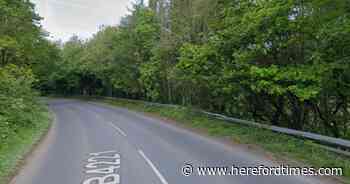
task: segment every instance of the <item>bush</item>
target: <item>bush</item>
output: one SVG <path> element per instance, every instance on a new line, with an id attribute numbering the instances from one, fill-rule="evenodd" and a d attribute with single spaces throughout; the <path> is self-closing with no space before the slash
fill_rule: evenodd
<path id="1" fill-rule="evenodd" d="M 35 80 L 31 70 L 13 65 L 9 65 L 4 67 L 0 68 L 0 145 L 5 142 L 11 134 L 15 134 L 18 128 L 25 127 L 30 127 L 35 126 L 35 117 L 37 112 L 39 112 L 39 104 L 35 100 L 37 94 L 31 89 L 32 85 Z"/>

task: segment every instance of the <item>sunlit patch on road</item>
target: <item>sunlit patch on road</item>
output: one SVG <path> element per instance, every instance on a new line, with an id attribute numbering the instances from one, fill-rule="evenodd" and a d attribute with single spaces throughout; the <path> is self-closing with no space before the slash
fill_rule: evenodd
<path id="1" fill-rule="evenodd" d="M 107 151 L 103 152 L 93 153 L 90 154 L 86 164 L 84 170 L 86 174 L 86 178 L 83 184 L 119 184 L 121 180 L 120 176 L 118 172 L 121 166 L 121 162 L 120 155 L 115 151 Z"/>

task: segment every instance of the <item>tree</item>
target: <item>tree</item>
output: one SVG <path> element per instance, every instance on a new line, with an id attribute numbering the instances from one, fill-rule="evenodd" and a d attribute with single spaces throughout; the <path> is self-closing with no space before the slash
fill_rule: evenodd
<path id="1" fill-rule="evenodd" d="M 35 48 L 35 44 L 40 38 L 43 34 L 39 25 L 40 17 L 35 13 L 34 9 L 34 5 L 28 1 L 18 0 L 1 0 L 0 3 L 0 60 L 0 67 L 10 63 L 21 64 L 29 64 L 33 59 L 31 53 Z"/>
<path id="2" fill-rule="evenodd" d="M 53 65 L 49 67 L 53 71 L 47 81 L 40 77 L 41 86 L 52 85 L 56 92 L 67 94 L 106 95 L 193 106 L 209 110 L 273 125 L 282 126 L 300 130 L 307 130 L 337 137 L 349 137 L 349 71 L 349 19 L 350 7 L 344 0 L 277 0 L 273 1 L 263 0 L 256 1 L 246 0 L 151 0 L 148 8 L 140 1 L 136 1 L 129 15 L 124 17 L 119 25 L 115 27 L 105 26 L 89 40 L 82 41 L 75 37 L 63 45 L 58 57 L 54 46 L 46 45 L 41 41 L 42 48 L 48 48 L 44 55 L 36 54 L 39 58 L 56 58 Z M 11 38 L 3 38 L 3 46 L 16 48 L 18 43 Z M 37 72 L 44 76 L 43 72 Z M 17 52 L 15 48 L 12 52 Z"/>

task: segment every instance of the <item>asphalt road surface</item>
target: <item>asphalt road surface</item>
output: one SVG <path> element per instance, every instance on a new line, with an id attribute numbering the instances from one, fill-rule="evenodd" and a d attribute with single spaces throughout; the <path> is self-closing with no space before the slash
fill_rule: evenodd
<path id="1" fill-rule="evenodd" d="M 197 134 L 166 122 L 124 109 L 101 104 L 91 103 L 75 100 L 57 99 L 49 101 L 50 107 L 55 114 L 56 119 L 48 135 L 27 160 L 25 165 L 11 183 L 16 184 L 114 184 L 122 183 L 127 184 L 247 184 L 301 184 L 322 183 L 320 179 L 311 177 L 293 176 L 201 176 L 196 172 L 196 166 L 231 166 L 250 167 L 262 165 L 269 166 L 277 165 L 265 157 L 256 153 L 251 153 L 245 149 L 225 144 Z"/>

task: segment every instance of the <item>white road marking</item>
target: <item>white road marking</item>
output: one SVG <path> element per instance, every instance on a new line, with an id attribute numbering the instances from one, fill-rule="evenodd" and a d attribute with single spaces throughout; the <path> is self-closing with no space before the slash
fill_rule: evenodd
<path id="1" fill-rule="evenodd" d="M 96 162 L 101 159 L 120 159 L 120 155 L 118 154 L 114 154 L 114 156 L 95 156 L 88 159 L 88 162 Z"/>
<path id="2" fill-rule="evenodd" d="M 85 183 L 82 184 L 93 184 L 91 183 L 97 184 L 95 183 L 102 184 L 120 184 L 121 182 L 121 180 L 120 175 L 116 174 L 112 174 L 108 175 L 100 177 L 96 177 L 90 178 L 83 182 Z M 111 180 L 112 178 L 112 182 Z"/>
<path id="3" fill-rule="evenodd" d="M 85 171 L 85 173 L 90 174 L 114 174 L 118 168 L 119 169 L 120 169 L 120 165 L 116 165 L 118 166 L 110 166 L 102 168 L 98 168 L 93 170 L 89 170 Z"/>
<path id="4" fill-rule="evenodd" d="M 116 160 L 112 162 L 108 162 L 104 161 L 96 162 L 89 163 L 84 167 L 90 169 L 98 168 L 98 166 L 103 165 L 120 165 L 120 159 L 116 159 Z"/>
<path id="5" fill-rule="evenodd" d="M 88 159 L 88 163 L 85 167 L 85 168 L 90 169 L 85 171 L 87 179 L 82 183 L 85 184 L 120 184 L 121 182 L 121 177 L 117 172 L 120 168 L 121 161 L 120 160 L 120 155 L 115 152 L 117 151 L 103 151 L 105 152 L 91 153 L 90 152 L 90 156 L 93 156 Z M 97 174 L 101 176 L 97 177 L 90 177 L 92 176 L 96 176 Z"/>
<path id="6" fill-rule="evenodd" d="M 91 156 L 99 156 L 103 154 L 115 153 L 118 151 L 112 150 L 111 151 L 107 151 L 95 153 L 90 153 Z M 118 155 L 119 155 L 119 154 L 118 153 Z"/>
<path id="7" fill-rule="evenodd" d="M 151 161 L 144 153 L 142 150 L 138 150 L 139 154 L 143 157 L 148 164 L 153 170 L 157 176 L 163 184 L 168 184 L 168 183 L 163 176 Z"/>
<path id="8" fill-rule="evenodd" d="M 122 135 L 126 137 L 127 136 L 126 133 L 117 126 L 111 122 L 110 121 L 111 126 L 115 129 Z"/>

